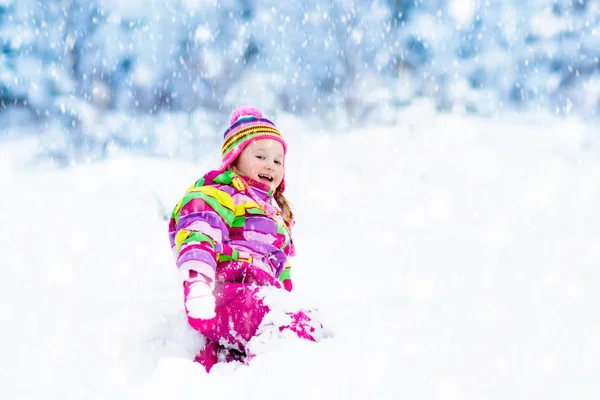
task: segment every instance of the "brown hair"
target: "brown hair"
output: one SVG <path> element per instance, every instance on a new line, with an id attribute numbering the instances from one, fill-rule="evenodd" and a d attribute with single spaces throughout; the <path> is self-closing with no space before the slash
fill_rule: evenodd
<path id="1" fill-rule="evenodd" d="M 288 225 L 292 224 L 294 217 L 289 203 L 284 195 L 280 190 L 276 190 L 274 196 L 275 199 L 280 208 L 285 219 Z"/>

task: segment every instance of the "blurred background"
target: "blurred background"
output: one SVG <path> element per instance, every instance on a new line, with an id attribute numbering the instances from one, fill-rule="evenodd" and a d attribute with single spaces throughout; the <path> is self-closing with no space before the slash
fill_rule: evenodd
<path id="1" fill-rule="evenodd" d="M 0 142 L 28 134 L 39 139 L 38 158 L 60 166 L 106 158 L 114 151 L 126 151 L 144 155 L 194 160 L 203 146 L 220 140 L 232 108 L 247 104 L 258 106 L 274 121 L 282 112 L 296 115 L 319 129 L 342 132 L 352 126 L 390 125 L 396 123 L 394 111 L 418 101 L 428 101 L 436 111 L 497 116 L 512 112 L 539 112 L 559 116 L 571 115 L 596 120 L 600 104 L 600 2 L 587 0 L 374 0 L 309 0 L 293 2 L 274 0 L 0 0 Z"/>
<path id="2" fill-rule="evenodd" d="M 438 400 L 531 399 L 599 400 L 600 387 L 600 138 L 597 127 L 600 102 L 600 0 L 291 0 L 0 0 L 0 358 L 0 399 L 232 399 L 433 399 Z M 223 363 L 220 373 L 205 375 L 191 361 L 202 344 L 185 320 L 180 280 L 173 263 L 165 219 L 186 188 L 219 161 L 222 138 L 232 109 L 241 105 L 256 105 L 281 128 L 289 147 L 286 191 L 298 220 L 293 232 L 299 256 L 293 261 L 294 293 L 310 307 L 314 303 L 337 337 L 311 348 L 291 340 L 247 370 Z"/>

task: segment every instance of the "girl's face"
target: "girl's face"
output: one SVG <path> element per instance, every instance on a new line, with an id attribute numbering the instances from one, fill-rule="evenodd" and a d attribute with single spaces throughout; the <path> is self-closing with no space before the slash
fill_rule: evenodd
<path id="1" fill-rule="evenodd" d="M 272 139 L 261 139 L 252 142 L 245 148 L 236 161 L 235 165 L 240 172 L 252 179 L 269 185 L 272 189 L 276 189 L 282 182 L 284 175 L 284 151 L 281 143 Z"/>

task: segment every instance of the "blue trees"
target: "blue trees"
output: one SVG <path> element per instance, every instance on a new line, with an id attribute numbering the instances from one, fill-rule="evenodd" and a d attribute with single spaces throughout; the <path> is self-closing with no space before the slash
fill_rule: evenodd
<path id="1" fill-rule="evenodd" d="M 585 0 L 488 1 L 316 0 L 283 3 L 273 0 L 181 0 L 161 1 L 71 0 L 67 1 L 7 0 L 0 2 L 0 118 L 13 123 L 16 117 L 42 125 L 54 149 L 62 136 L 63 149 L 103 157 L 103 150 L 115 144 L 154 153 L 175 154 L 182 150 L 179 145 L 164 152 L 165 135 L 139 122 L 157 115 L 182 113 L 176 134 L 182 147 L 214 134 L 214 126 L 221 126 L 230 108 L 249 102 L 272 112 L 283 110 L 322 118 L 335 112 L 352 120 L 368 121 L 382 107 L 400 107 L 418 97 L 429 97 L 439 109 L 492 114 L 501 109 L 541 109 L 562 114 L 576 112 L 587 117 L 596 117 L 600 99 L 599 59 L 600 55 L 600 6 Z"/>

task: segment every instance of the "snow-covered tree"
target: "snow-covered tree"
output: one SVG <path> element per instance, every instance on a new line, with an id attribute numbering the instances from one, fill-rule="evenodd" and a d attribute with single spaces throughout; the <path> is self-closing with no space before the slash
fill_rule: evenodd
<path id="1" fill-rule="evenodd" d="M 219 135 L 229 111 L 240 104 L 255 104 L 273 116 L 281 110 L 309 116 L 343 127 L 349 124 L 386 121 L 381 110 L 400 107 L 420 98 L 429 98 L 439 110 L 493 114 L 502 110 L 546 110 L 560 114 L 576 113 L 588 117 L 597 117 L 600 98 L 600 4 L 586 0 L 535 0 L 531 1 L 435 0 L 311 0 L 300 2 L 281 2 L 273 0 L 179 0 L 165 1 L 69 0 L 1 0 L 0 5 L 0 116 L 6 120 L 16 112 L 44 128 L 45 151 L 69 160 L 68 152 L 102 158 L 112 146 L 132 148 L 151 154 L 178 154 L 202 139 Z M 152 118 L 169 118 L 178 121 L 176 130 L 158 129 Z"/>

